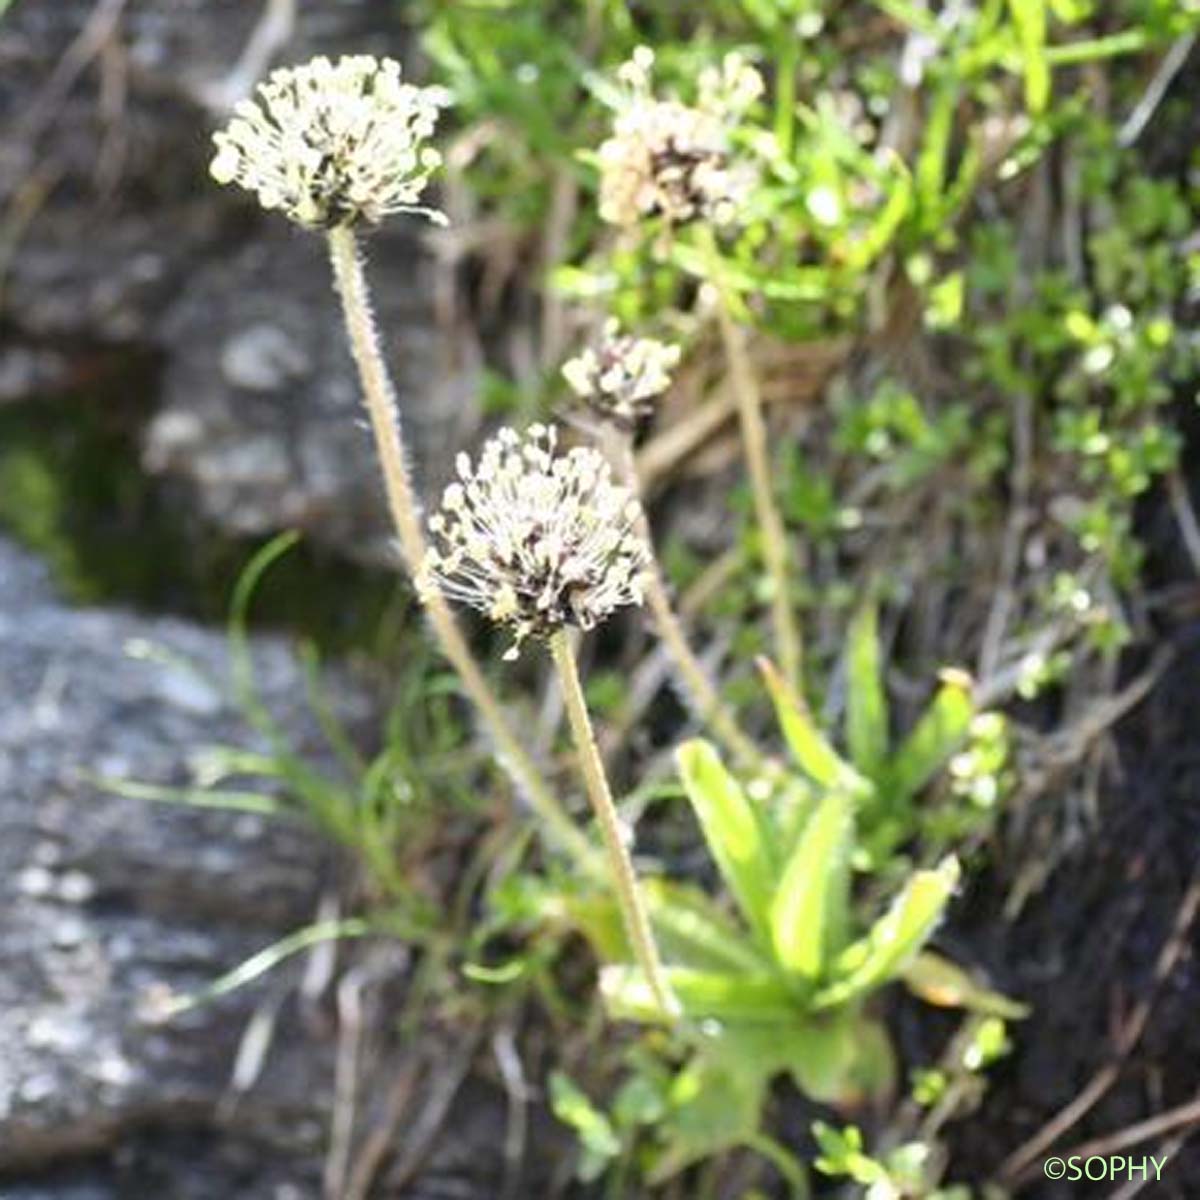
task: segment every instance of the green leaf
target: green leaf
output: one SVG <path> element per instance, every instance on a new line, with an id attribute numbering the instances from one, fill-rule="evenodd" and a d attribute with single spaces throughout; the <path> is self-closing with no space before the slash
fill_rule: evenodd
<path id="1" fill-rule="evenodd" d="M 827 300 L 829 292 L 829 273 L 826 268 L 800 267 L 766 269 L 722 259 L 721 268 L 722 281 L 730 293 L 729 299 L 735 300 L 745 313 L 738 298 L 742 295 L 757 296 L 782 302 L 821 302 Z M 680 241 L 671 248 L 671 257 L 683 271 L 704 280 L 711 275 L 711 260 L 705 252 Z"/>
<path id="2" fill-rule="evenodd" d="M 615 895 L 589 890 L 578 894 L 564 894 L 549 900 L 545 907 L 544 919 L 563 915 L 585 938 L 599 960 L 613 962 L 628 961 L 632 955 L 624 925 Z"/>
<path id="3" fill-rule="evenodd" d="M 319 921 L 299 929 L 259 951 L 197 992 L 168 998 L 153 1015 L 164 1021 L 211 1002 L 257 979 L 290 957 L 328 941 L 365 937 L 381 931 L 362 918 Z"/>
<path id="4" fill-rule="evenodd" d="M 772 798 L 768 811 L 772 842 L 781 856 L 787 857 L 815 812 L 823 790 L 815 786 L 811 780 L 798 772 L 790 772 L 779 784 L 777 792 Z"/>
<path id="5" fill-rule="evenodd" d="M 885 915 L 878 920 L 865 937 L 844 952 L 835 967 L 839 979 L 816 996 L 813 1006 L 819 1009 L 837 1006 L 885 983 L 898 974 L 924 945 L 940 920 L 960 877 L 960 869 L 956 858 L 948 857 L 936 869 L 916 871 Z"/>
<path id="6" fill-rule="evenodd" d="M 815 724 L 803 703 L 768 661 L 760 658 L 759 666 L 772 699 L 783 735 L 799 766 L 816 782 L 827 788 L 838 787 L 858 793 L 869 793 L 872 785 L 837 753 Z"/>
<path id="7" fill-rule="evenodd" d="M 888 772 L 889 789 L 896 800 L 906 802 L 919 792 L 959 748 L 966 737 L 975 709 L 971 694 L 971 681 L 962 672 L 943 672 L 943 683 L 930 705 L 893 759 Z"/>
<path id="8" fill-rule="evenodd" d="M 620 1140 L 609 1118 L 592 1103 L 570 1078 L 560 1071 L 554 1071 L 549 1078 L 549 1095 L 552 1112 L 559 1120 L 574 1130 L 580 1142 L 582 1153 L 578 1169 L 579 1178 L 586 1183 L 599 1178 L 609 1164 L 621 1151 Z"/>
<path id="9" fill-rule="evenodd" d="M 839 1104 L 861 1099 L 864 1093 L 861 1078 L 889 1076 L 894 1064 L 889 1045 L 879 1048 L 878 1027 L 850 1010 L 800 1018 L 784 1024 L 763 1026 L 726 1025 L 706 1053 L 741 1070 L 752 1071 L 768 1079 L 786 1071 L 805 1095 L 817 1102 Z"/>
<path id="10" fill-rule="evenodd" d="M 664 1093 L 663 1082 L 658 1076 L 658 1071 L 652 1075 L 639 1072 L 632 1075 L 621 1084 L 613 1098 L 611 1109 L 612 1117 L 618 1128 L 629 1130 L 639 1126 L 655 1125 L 661 1121 L 666 1108 L 666 1097 Z"/>
<path id="11" fill-rule="evenodd" d="M 275 741 L 283 740 L 278 727 L 265 705 L 255 683 L 253 659 L 249 649 L 248 618 L 251 602 L 261 582 L 272 566 L 292 549 L 300 540 L 299 532 L 289 531 L 275 536 L 255 553 L 237 578 L 231 599 L 227 630 L 227 637 L 230 647 L 231 673 L 235 697 L 255 727 Z"/>
<path id="12" fill-rule="evenodd" d="M 725 767 L 714 747 L 706 741 L 695 739 L 680 746 L 676 756 L 683 786 L 699 821 L 711 854 L 752 928 L 765 937 L 768 929 L 768 914 L 775 873 L 758 815 L 742 788 Z"/>
<path id="13" fill-rule="evenodd" d="M 914 207 L 915 187 L 910 173 L 898 156 L 892 160 L 895 168 L 886 201 L 870 225 L 845 242 L 845 265 L 852 271 L 864 271 L 892 242 L 902 224 Z"/>
<path id="14" fill-rule="evenodd" d="M 643 882 L 642 890 L 647 902 L 651 921 L 661 949 L 667 960 L 686 966 L 708 970 L 760 973 L 770 970 L 770 961 L 747 939 L 743 928 L 738 926 L 696 887 L 651 877 Z M 615 898 L 611 904 L 616 914 Z"/>
<path id="15" fill-rule="evenodd" d="M 1070 42 L 1048 47 L 1045 52 L 1046 61 L 1053 66 L 1075 65 L 1123 55 L 1139 53 L 1147 48 L 1151 40 L 1149 32 L 1145 29 L 1131 28 L 1107 36 Z"/>
<path id="16" fill-rule="evenodd" d="M 815 1102 L 837 1104 L 849 1100 L 848 1078 L 857 1057 L 858 1023 L 839 1016 L 833 1019 L 809 1020 L 791 1030 L 779 1032 L 776 1036 L 775 1054 L 781 1068 L 789 1071 L 798 1089 Z"/>
<path id="17" fill-rule="evenodd" d="M 868 777 L 874 778 L 886 759 L 888 748 L 888 715 L 879 642 L 877 608 L 872 602 L 861 608 L 849 630 L 846 735 L 851 758 L 856 768 Z"/>
<path id="18" fill-rule="evenodd" d="M 904 25 L 938 42 L 945 36 L 944 31 L 935 18 L 921 5 L 903 0 L 875 0 L 875 6 Z"/>
<path id="19" fill-rule="evenodd" d="M 898 1070 L 895 1051 L 886 1027 L 880 1022 L 859 1018 L 852 1026 L 854 1053 L 853 1060 L 845 1075 L 841 1100 L 843 1104 L 860 1105 L 867 1099 L 888 1096 L 894 1092 Z"/>
<path id="20" fill-rule="evenodd" d="M 1027 1005 L 977 983 L 962 967 L 930 951 L 924 951 L 916 956 L 900 973 L 907 988 L 920 999 L 934 1006 L 960 1008 L 985 1015 L 1011 1020 L 1024 1019 L 1030 1011 Z"/>
<path id="21" fill-rule="evenodd" d="M 786 866 L 771 908 L 772 945 L 783 968 L 813 982 L 818 979 L 845 935 L 853 825 L 853 799 L 845 790 L 836 788 L 825 796 L 804 830 Z"/>
<path id="22" fill-rule="evenodd" d="M 1008 0 L 1011 11 L 1023 62 L 1026 104 L 1032 114 L 1037 115 L 1045 111 L 1050 98 L 1051 86 L 1050 68 L 1046 53 L 1047 18 L 1045 0 Z"/>
<path id="23" fill-rule="evenodd" d="M 248 790 L 227 789 L 223 790 L 204 787 L 176 787 L 148 784 L 132 780 L 105 777 L 83 771 L 78 778 L 109 794 L 142 801 L 175 804 L 192 807 L 217 809 L 271 816 L 296 816 L 286 810 L 278 798 Z"/>
<path id="24" fill-rule="evenodd" d="M 766 974 L 758 975 L 711 972 L 679 967 L 667 967 L 664 975 L 684 1014 L 690 1020 L 712 1019 L 752 1024 L 796 1021 L 799 1012 L 795 998 L 779 978 Z M 600 991 L 611 1017 L 655 1024 L 662 1019 L 661 1009 L 640 968 L 625 966 L 606 966 L 600 972 Z"/>
<path id="25" fill-rule="evenodd" d="M 924 233 L 936 233 L 943 215 L 943 194 L 945 187 L 947 164 L 960 93 L 954 77 L 946 77 L 934 86 L 923 131 L 923 141 L 916 164 L 916 191 L 921 228 Z"/>
<path id="26" fill-rule="evenodd" d="M 653 1186 L 661 1183 L 694 1162 L 738 1145 L 753 1137 L 759 1126 L 768 1077 L 752 1063 L 732 1061 L 726 1054 L 719 1058 L 702 1053 L 685 1065 L 676 1076 L 669 1093 L 669 1109 L 661 1124 L 667 1143 L 651 1163 L 647 1179 Z"/>

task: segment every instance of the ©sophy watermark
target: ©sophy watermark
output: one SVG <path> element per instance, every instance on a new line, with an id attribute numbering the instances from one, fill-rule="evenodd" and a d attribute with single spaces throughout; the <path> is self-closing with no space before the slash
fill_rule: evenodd
<path id="1" fill-rule="evenodd" d="M 1052 1180 L 1080 1181 L 1087 1180 L 1095 1182 L 1140 1179 L 1147 1182 L 1160 1180 L 1162 1167 L 1167 1163 L 1167 1157 L 1158 1158 L 1148 1155 L 1129 1157 L 1118 1155 L 1084 1157 L 1076 1155 L 1067 1158 L 1051 1157 L 1046 1159 L 1043 1165 L 1045 1176 Z"/>

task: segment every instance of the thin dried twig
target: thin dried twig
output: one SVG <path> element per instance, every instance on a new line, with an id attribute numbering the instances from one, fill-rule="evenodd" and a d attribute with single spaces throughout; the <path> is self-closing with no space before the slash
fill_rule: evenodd
<path id="1" fill-rule="evenodd" d="M 445 1121 L 453 1102 L 469 1072 L 479 1045 L 480 1035 L 477 1030 L 459 1039 L 457 1051 L 450 1054 L 443 1068 L 434 1079 L 433 1085 L 425 1099 L 425 1107 L 406 1142 L 398 1165 L 389 1176 L 389 1186 L 399 1193 L 418 1171 L 428 1155 Z M 365 1189 L 346 1200 L 365 1200 L 367 1193 Z"/>
<path id="2" fill-rule="evenodd" d="M 223 114 L 229 111 L 237 101 L 248 95 L 266 72 L 276 54 L 291 39 L 296 17 L 296 0 L 265 0 L 264 7 L 236 63 L 226 75 L 200 89 L 199 99 L 215 113 Z"/>
<path id="3" fill-rule="evenodd" d="M 1081 760 L 1090 746 L 1146 697 L 1174 658 L 1174 650 L 1165 646 L 1155 657 L 1150 666 L 1121 691 L 1092 704 L 1078 721 L 1045 740 L 1048 751 L 1047 759 L 1052 767 L 1070 766 Z"/>
<path id="4" fill-rule="evenodd" d="M 1131 1200 L 1145 1188 L 1149 1181 L 1148 1171 L 1145 1178 L 1132 1178 L 1122 1187 L 1112 1194 L 1109 1200 Z M 1170 1139 L 1159 1147 L 1161 1154 L 1153 1156 L 1163 1160 L 1164 1164 L 1169 1163 L 1175 1156 L 1189 1136 L 1188 1132 L 1184 1132 Z"/>
<path id="5" fill-rule="evenodd" d="M 1091 1139 L 1072 1148 L 1065 1157 L 1077 1156 L 1082 1158 L 1110 1156 L 1132 1146 L 1160 1137 L 1184 1126 L 1200 1123 L 1200 1094 L 1191 1101 L 1098 1138 Z"/>
<path id="6" fill-rule="evenodd" d="M 1198 865 L 1179 905 L 1173 927 L 1159 954 L 1150 988 L 1124 1023 L 1117 1037 L 1115 1058 L 1098 1071 L 1080 1093 L 1004 1161 L 999 1170 L 1000 1181 L 1010 1185 L 1019 1182 L 1039 1158 L 1067 1132 L 1079 1122 L 1111 1088 L 1119 1076 L 1125 1062 L 1144 1032 L 1162 984 L 1171 973 L 1187 945 L 1191 929 L 1200 908 L 1200 865 Z"/>
<path id="7" fill-rule="evenodd" d="M 518 1050 L 514 1030 L 509 1026 L 505 1026 L 494 1033 L 491 1046 L 508 1096 L 508 1114 L 504 1143 L 504 1178 L 498 1200 L 514 1200 L 519 1195 L 528 1130 L 528 1105 L 531 1097 Z"/>
<path id="8" fill-rule="evenodd" d="M 643 494 L 649 494 L 684 461 L 732 420 L 736 412 L 736 406 L 731 390 L 723 387 L 714 397 L 701 404 L 684 419 L 656 435 L 641 448 L 637 455 L 637 472 Z"/>
<path id="9" fill-rule="evenodd" d="M 395 1137 L 406 1112 L 420 1071 L 420 1061 L 414 1056 L 403 1063 L 398 1070 L 388 1097 L 383 1118 L 365 1139 L 363 1146 L 349 1174 L 344 1191 L 339 1200 L 367 1200 L 371 1188 L 392 1148 Z"/>
<path id="10" fill-rule="evenodd" d="M 363 1037 L 363 993 L 373 980 L 374 973 L 367 966 L 360 966 L 346 973 L 337 987 L 337 1004 L 339 1023 L 339 1036 L 334 1071 L 334 1097 L 330 1133 L 330 1142 L 324 1169 L 324 1191 L 329 1200 L 338 1200 L 343 1194 L 351 1157 L 360 1069 L 361 1048 Z"/>
<path id="11" fill-rule="evenodd" d="M 61 57 L 50 76 L 25 110 L 17 126 L 14 140 L 32 142 L 37 140 L 53 122 L 62 105 L 88 66 L 99 56 L 117 28 L 127 0 L 98 0 L 82 29 Z"/>
<path id="12" fill-rule="evenodd" d="M 1197 40 L 1197 32 L 1191 32 L 1178 39 L 1168 51 L 1146 90 L 1118 132 L 1118 143 L 1124 147 L 1133 145 L 1148 125 L 1178 72 L 1182 69 Z"/>
<path id="13" fill-rule="evenodd" d="M 1200 576 L 1200 524 L 1190 498 L 1188 487 L 1179 469 L 1172 469 L 1166 476 L 1168 496 L 1179 531 L 1194 571 Z"/>
<path id="14" fill-rule="evenodd" d="M 276 989 L 257 1007 L 246 1025 L 238 1046 L 227 1090 L 220 1100 L 217 1111 L 218 1121 L 232 1121 L 241 1097 L 252 1088 L 259 1078 L 273 1043 L 279 1015 L 284 1001 L 291 990 L 290 984 Z"/>
<path id="15" fill-rule="evenodd" d="M 577 218 L 579 190 L 574 172 L 562 166 L 556 173 L 552 187 L 549 210 L 541 243 L 540 260 L 547 266 L 566 261 L 571 231 Z M 543 291 L 539 351 L 540 367 L 547 371 L 563 357 L 567 343 L 567 308 L 564 297 L 557 289 L 548 288 Z"/>
<path id="16" fill-rule="evenodd" d="M 1013 408 L 1013 462 L 1010 478 L 1012 498 L 1001 554 L 1000 576 L 986 624 L 979 659 L 978 676 L 986 679 L 993 675 L 1000 658 L 1010 614 L 1015 604 L 1017 575 L 1019 570 L 1025 535 L 1030 519 L 1029 501 L 1034 443 L 1032 398 L 1025 391 L 1015 397 Z"/>

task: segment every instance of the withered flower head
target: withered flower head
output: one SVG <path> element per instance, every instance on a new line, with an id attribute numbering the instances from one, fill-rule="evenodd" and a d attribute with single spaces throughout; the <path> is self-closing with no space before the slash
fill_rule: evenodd
<path id="1" fill-rule="evenodd" d="M 300 67 L 277 69 L 258 87 L 255 98 L 239 103 L 227 128 L 213 135 L 217 150 L 209 171 L 219 183 L 235 183 L 256 194 L 264 209 L 277 209 L 302 226 L 321 230 L 364 223 L 374 224 L 393 213 L 416 212 L 442 223 L 443 215 L 418 203 L 431 174 L 442 161 L 436 150 L 424 144 L 433 133 L 443 95 L 440 89 L 418 87 L 401 81 L 401 67 L 393 60 L 361 55 L 342 57 L 335 63 L 321 56 Z"/>
<path id="2" fill-rule="evenodd" d="M 747 165 L 734 161 L 729 131 L 741 113 L 763 93 L 762 77 L 739 55 L 727 55 L 720 69 L 705 71 L 699 82 L 698 105 L 654 98 L 650 87 L 654 53 L 641 46 L 618 73 L 629 92 L 614 121 L 612 135 L 600 146 L 598 154 L 601 172 L 600 215 L 605 221 L 628 227 L 647 217 L 662 216 L 671 226 L 702 218 L 719 225 L 733 221 L 754 179 Z"/>
<path id="3" fill-rule="evenodd" d="M 589 630 L 622 606 L 642 603 L 642 583 L 650 552 L 635 530 L 640 509 L 629 491 L 613 482 L 607 460 L 592 448 L 575 448 L 559 454 L 554 429 L 535 424 L 523 435 L 505 428 L 486 444 L 476 465 L 463 453 L 457 460 L 458 480 L 446 488 L 441 508 L 429 521 L 433 544 L 422 570 L 422 587 L 438 587 L 448 598 L 468 604 L 514 630 L 515 643 L 504 657 L 513 659 L 527 636 L 546 637 L 569 624 Z"/>
<path id="4" fill-rule="evenodd" d="M 562 374 L 575 395 L 598 416 L 628 430 L 651 411 L 653 401 L 671 386 L 671 371 L 679 362 L 681 352 L 678 346 L 622 333 L 616 319 L 606 321 L 601 339 L 564 364 Z"/>

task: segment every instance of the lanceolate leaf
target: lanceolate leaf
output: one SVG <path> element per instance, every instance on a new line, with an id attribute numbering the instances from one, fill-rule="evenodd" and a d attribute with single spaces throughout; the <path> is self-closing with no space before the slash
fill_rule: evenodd
<path id="1" fill-rule="evenodd" d="M 731 974 L 670 967 L 665 969 L 664 975 L 686 1018 L 693 1020 L 712 1019 L 750 1024 L 791 1023 L 800 1018 L 794 997 L 781 980 L 771 975 Z M 607 966 L 600 971 L 600 992 L 612 1016 L 618 1019 L 657 1022 L 663 1019 L 661 1010 L 640 968 L 624 966 Z"/>
<path id="2" fill-rule="evenodd" d="M 928 708 L 894 758 L 889 769 L 888 780 L 892 797 L 899 802 L 905 802 L 919 792 L 959 748 L 966 736 L 975 711 L 971 695 L 970 678 L 958 672 L 943 675 L 944 681 Z"/>
<path id="3" fill-rule="evenodd" d="M 648 879 L 643 882 L 643 891 L 648 903 L 650 918 L 665 958 L 680 965 L 708 970 L 761 973 L 770 971 L 770 961 L 746 936 L 744 928 L 739 926 L 697 889 L 660 879 Z"/>
<path id="4" fill-rule="evenodd" d="M 865 792 L 870 790 L 870 785 L 852 766 L 839 756 L 821 732 L 800 700 L 792 691 L 769 662 L 760 659 L 759 664 L 774 705 L 783 735 L 799 766 L 816 782 L 828 788 L 841 787 Z"/>
<path id="5" fill-rule="evenodd" d="M 762 826 L 751 802 L 735 778 L 729 773 L 712 745 L 700 739 L 686 743 L 677 750 L 677 760 L 684 788 L 700 823 L 710 852 L 752 928 L 765 938 L 768 928 L 768 911 L 774 883 L 774 873 Z"/>
<path id="6" fill-rule="evenodd" d="M 874 604 L 867 604 L 860 611 L 850 627 L 848 649 L 846 736 L 851 758 L 856 768 L 873 779 L 886 758 L 888 746 L 888 716 L 879 645 L 877 610 Z"/>
<path id="7" fill-rule="evenodd" d="M 776 955 L 782 967 L 812 982 L 820 978 L 831 956 L 836 953 L 844 936 L 848 902 L 849 862 L 853 831 L 853 799 L 845 790 L 835 788 L 824 797 L 806 826 L 784 871 L 771 908 L 771 935 Z"/>
<path id="8" fill-rule="evenodd" d="M 956 858 L 948 857 L 936 869 L 916 871 L 883 917 L 879 919 L 865 937 L 845 951 L 835 966 L 837 979 L 815 997 L 815 1008 L 827 1008 L 842 1004 L 885 983 L 898 974 L 924 945 L 940 920 L 959 879 L 960 871 Z"/>
<path id="9" fill-rule="evenodd" d="M 928 950 L 918 954 L 901 972 L 903 982 L 914 995 L 935 1006 L 959 1008 L 1008 1020 L 1019 1020 L 1029 1015 L 1028 1006 L 976 982 L 962 967 Z"/>

